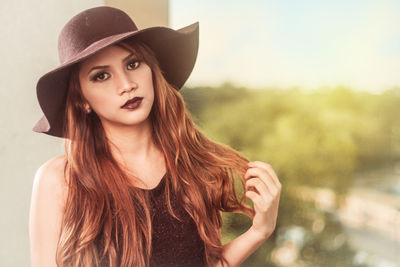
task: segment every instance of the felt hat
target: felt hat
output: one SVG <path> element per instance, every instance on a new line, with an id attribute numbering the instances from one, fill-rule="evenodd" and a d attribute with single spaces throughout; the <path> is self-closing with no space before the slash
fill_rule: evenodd
<path id="1" fill-rule="evenodd" d="M 164 76 L 166 80 L 178 90 L 182 87 L 192 71 L 197 57 L 199 37 L 199 26 L 197 22 L 177 30 L 162 26 L 139 29 L 128 15 L 121 10 L 110 7 L 102 6 L 85 10 L 72 17 L 62 29 L 58 39 L 58 49 L 60 65 L 42 76 L 37 82 L 37 97 L 44 116 L 33 126 L 33 131 L 63 138 L 63 128 L 66 99 L 71 68 L 75 64 L 87 58 L 102 49 L 125 39 L 133 39 L 143 42 L 154 51 Z"/>

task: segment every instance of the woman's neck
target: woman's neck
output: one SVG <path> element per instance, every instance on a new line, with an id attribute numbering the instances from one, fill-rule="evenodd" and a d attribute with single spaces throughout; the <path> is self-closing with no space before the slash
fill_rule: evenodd
<path id="1" fill-rule="evenodd" d="M 113 156 L 127 174 L 136 177 L 140 177 L 138 181 L 135 177 L 132 181 L 133 185 L 143 188 L 152 188 L 159 183 L 160 178 L 165 174 L 166 170 L 164 156 L 161 150 L 157 147 L 153 141 L 151 123 L 147 122 L 139 126 L 122 128 L 110 127 L 105 130 L 105 132 L 110 144 L 110 148 Z"/>
<path id="2" fill-rule="evenodd" d="M 153 141 L 152 134 L 151 124 L 148 120 L 144 123 L 131 127 L 108 127 L 105 129 L 106 135 L 109 141 L 110 147 L 114 157 L 118 160 L 125 163 L 131 164 L 134 162 L 141 162 L 150 158 L 154 155 L 154 151 L 158 149 L 157 148 Z"/>

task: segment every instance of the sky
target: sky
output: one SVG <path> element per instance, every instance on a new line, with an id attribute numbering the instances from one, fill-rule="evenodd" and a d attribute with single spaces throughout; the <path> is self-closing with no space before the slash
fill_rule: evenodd
<path id="1" fill-rule="evenodd" d="M 299 87 L 312 90 L 322 87 L 346 86 L 356 90 L 364 90 L 378 92 L 400 85 L 400 0 L 327 0 L 323 1 L 313 0 L 213 0 L 170 0 L 170 27 L 177 29 L 198 21 L 200 26 L 200 44 L 197 62 L 187 85 L 191 86 L 204 85 L 217 85 L 228 81 L 238 85 L 255 88 L 276 87 L 284 88 Z"/>

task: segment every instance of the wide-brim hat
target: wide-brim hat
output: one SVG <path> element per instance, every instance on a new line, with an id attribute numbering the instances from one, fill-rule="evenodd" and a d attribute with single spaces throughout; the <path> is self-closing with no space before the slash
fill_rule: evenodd
<path id="1" fill-rule="evenodd" d="M 63 28 L 58 39 L 58 49 L 60 65 L 44 75 L 37 82 L 37 97 L 44 116 L 33 126 L 33 131 L 63 138 L 63 126 L 70 73 L 73 65 L 87 58 L 100 50 L 125 39 L 133 38 L 146 44 L 153 50 L 159 63 L 165 79 L 178 90 L 183 86 L 193 69 L 197 57 L 199 37 L 199 27 L 198 22 L 177 30 L 162 26 L 139 29 L 128 15 L 121 10 L 110 7 L 102 6 L 85 10 L 73 17 Z"/>

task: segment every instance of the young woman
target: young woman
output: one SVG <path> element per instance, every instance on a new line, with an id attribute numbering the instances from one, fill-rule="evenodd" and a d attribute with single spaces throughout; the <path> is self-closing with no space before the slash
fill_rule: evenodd
<path id="1" fill-rule="evenodd" d="M 60 66 L 41 77 L 37 85 L 38 99 L 44 115 L 34 127 L 34 131 L 65 138 L 65 154 L 49 160 L 38 169 L 34 181 L 29 224 L 32 266 L 238 266 L 266 240 L 275 229 L 281 185 L 271 166 L 259 161 L 250 162 L 231 148 L 211 141 L 196 128 L 187 111 L 179 91 L 193 69 L 198 49 L 198 23 L 193 24 L 177 31 L 164 27 L 155 27 L 138 30 L 129 16 L 120 10 L 108 7 L 96 7 L 77 14 L 65 25 L 59 37 Z M 250 229 L 226 245 L 221 244 L 222 211 L 245 213 L 254 220 Z M 235 189 L 235 178 L 240 182 L 245 192 L 239 196 Z M 245 204 L 246 196 L 254 202 L 254 209 Z"/>

